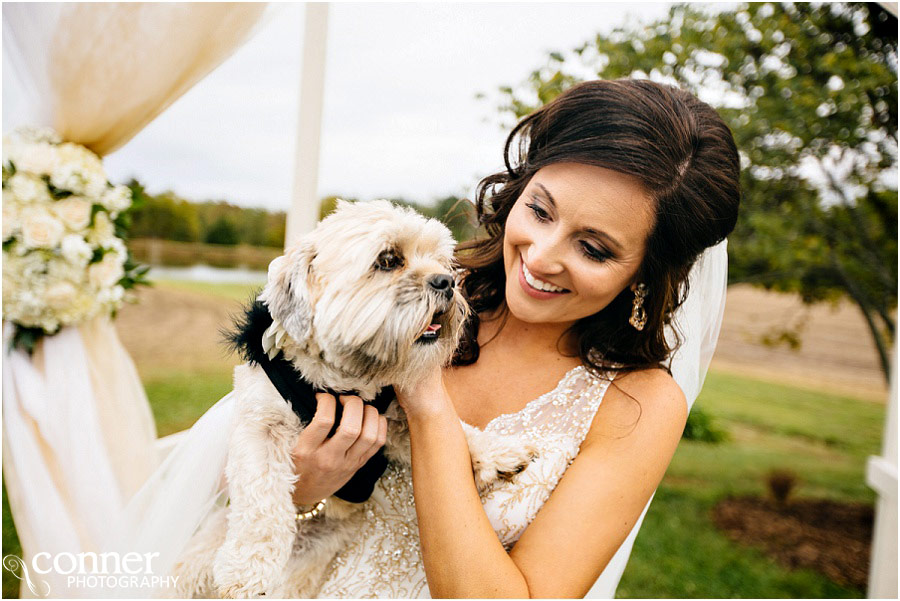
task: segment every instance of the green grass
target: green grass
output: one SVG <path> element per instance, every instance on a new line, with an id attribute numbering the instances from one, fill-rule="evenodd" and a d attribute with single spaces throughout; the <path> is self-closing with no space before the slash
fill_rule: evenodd
<path id="1" fill-rule="evenodd" d="M 774 468 L 788 468 L 799 474 L 797 496 L 873 502 L 876 496 L 863 482 L 866 457 L 880 452 L 885 406 L 876 403 L 714 372 L 710 373 L 698 404 L 729 432 L 734 440 L 716 445 L 683 440 L 649 510 L 617 593 L 622 598 L 717 598 L 740 597 L 775 598 L 827 598 L 864 597 L 865 591 L 842 588 L 814 571 L 784 569 L 759 551 L 735 544 L 715 529 L 710 517 L 713 504 L 729 494 L 765 494 L 765 473 Z M 143 380 L 161 436 L 189 427 L 208 408 L 231 389 L 230 367 L 204 372 L 150 372 Z M 214 285 L 165 282 L 166 286 L 182 287 L 242 301 L 252 287 L 244 285 Z M 3 490 L 3 553 L 21 553 Z M 19 581 L 4 570 L 3 597 L 17 597 Z"/>
<path id="2" fill-rule="evenodd" d="M 206 410 L 232 389 L 232 369 L 223 369 L 209 372 L 177 372 L 145 378 L 144 384 L 157 426 L 157 432 L 160 437 L 189 428 Z"/>
<path id="3" fill-rule="evenodd" d="M 851 598 L 864 596 L 863 592 L 840 587 L 822 575 L 809 570 L 788 570 L 780 567 L 759 551 L 734 544 L 715 529 L 709 516 L 714 502 L 711 498 L 700 498 L 689 491 L 660 486 L 636 540 L 632 555 L 617 591 L 618 598 Z"/>
<path id="4" fill-rule="evenodd" d="M 2 484 L 2 557 L 11 554 L 21 557 L 22 553 L 21 545 L 16 532 L 9 507 L 5 483 L 5 478 Z M 5 569 L 3 569 L 2 584 L 2 598 L 18 598 L 19 594 L 19 580 Z"/>
<path id="5" fill-rule="evenodd" d="M 251 294 L 259 292 L 262 288 L 264 284 L 232 283 L 213 283 L 165 279 L 152 280 L 155 285 L 167 288 L 197 292 L 220 298 L 245 302 L 250 298 Z"/>

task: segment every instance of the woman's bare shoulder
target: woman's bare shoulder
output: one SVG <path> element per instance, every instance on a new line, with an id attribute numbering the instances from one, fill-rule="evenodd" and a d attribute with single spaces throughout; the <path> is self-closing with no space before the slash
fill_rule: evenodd
<path id="1" fill-rule="evenodd" d="M 610 437 L 636 437 L 664 433 L 680 437 L 688 414 L 686 398 L 680 387 L 668 372 L 662 369 L 642 369 L 618 375 L 610 384 L 596 413 L 585 442 L 592 442 Z"/>

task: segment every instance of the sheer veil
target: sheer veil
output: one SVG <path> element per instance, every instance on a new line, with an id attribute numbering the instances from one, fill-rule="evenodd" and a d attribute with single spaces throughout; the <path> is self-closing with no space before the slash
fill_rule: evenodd
<path id="1" fill-rule="evenodd" d="M 192 536 L 206 515 L 218 504 L 226 501 L 226 484 L 224 476 L 228 445 L 236 414 L 236 395 L 230 391 L 206 412 L 181 438 L 155 471 L 126 505 L 122 519 L 112 527 L 102 552 L 117 552 L 121 558 L 127 553 L 138 553 L 149 560 L 150 578 L 135 580 L 109 580 L 99 596 L 110 598 L 139 598 L 172 596 L 170 590 L 175 585 L 169 574 Z"/>
<path id="2" fill-rule="evenodd" d="M 208 410 L 181 439 L 153 474 L 126 506 L 123 520 L 113 527 L 104 551 L 133 552 L 151 555 L 152 578 L 138 587 L 131 583 L 112 583 L 104 592 L 111 597 L 134 597 L 167 596 L 167 589 L 172 583 L 166 579 L 192 535 L 207 514 L 218 504 L 224 503 L 226 495 L 224 475 L 228 441 L 236 413 L 234 393 L 229 393 Z M 700 391 L 716 345 L 724 312 L 727 277 L 726 240 L 703 252 L 690 273 L 688 297 L 676 313 L 673 323 L 682 337 L 682 344 L 672 358 L 671 368 L 673 376 L 683 390 L 690 409 Z M 649 505 L 649 500 L 640 518 L 588 594 L 588 598 L 612 598 L 625 567 L 633 544 Z"/>

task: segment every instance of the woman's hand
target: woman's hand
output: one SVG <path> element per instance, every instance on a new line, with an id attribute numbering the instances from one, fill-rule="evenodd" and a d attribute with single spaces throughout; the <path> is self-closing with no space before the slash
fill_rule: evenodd
<path id="1" fill-rule="evenodd" d="M 437 367 L 424 375 L 417 383 L 407 388 L 395 387 L 397 401 L 404 410 L 409 418 L 434 414 L 452 408 L 452 403 L 444 385 L 441 368 Z"/>
<path id="2" fill-rule="evenodd" d="M 385 444 L 387 428 L 386 418 L 378 413 L 374 406 L 364 403 L 358 396 L 344 395 L 339 397 L 344 409 L 341 421 L 335 433 L 331 438 L 327 438 L 334 422 L 336 397 L 327 393 L 316 393 L 317 409 L 312 420 L 300 434 L 292 452 L 294 471 L 299 477 L 295 485 L 293 500 L 296 505 L 311 505 L 334 494 Z"/>

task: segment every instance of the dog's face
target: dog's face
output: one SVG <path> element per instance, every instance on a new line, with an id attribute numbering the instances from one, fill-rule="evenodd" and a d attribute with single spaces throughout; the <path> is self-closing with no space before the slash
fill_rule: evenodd
<path id="1" fill-rule="evenodd" d="M 442 223 L 382 200 L 366 203 L 339 202 L 337 210 L 269 266 L 268 282 L 260 297 L 291 338 L 284 348 L 286 358 L 307 364 L 311 356 L 347 378 L 371 379 L 383 385 L 412 383 L 423 371 L 448 361 L 458 342 L 468 307 L 456 288 L 452 269 L 454 241 L 448 229 Z"/>

